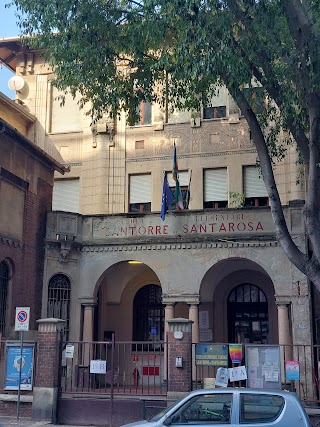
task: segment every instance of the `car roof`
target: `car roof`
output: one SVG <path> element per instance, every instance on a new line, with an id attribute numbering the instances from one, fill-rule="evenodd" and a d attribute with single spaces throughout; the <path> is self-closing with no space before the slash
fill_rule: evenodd
<path id="1" fill-rule="evenodd" d="M 188 396 L 193 395 L 211 393 L 239 393 L 252 394 L 252 393 L 256 394 L 260 394 L 267 395 L 265 394 L 275 395 L 273 394 L 279 395 L 285 397 L 294 395 L 295 396 L 297 395 L 293 392 L 285 391 L 273 389 L 267 389 L 269 390 L 264 389 L 242 388 L 238 387 L 230 388 L 232 387 L 229 387 L 225 388 L 213 388 L 201 389 L 195 390 L 188 394 Z"/>

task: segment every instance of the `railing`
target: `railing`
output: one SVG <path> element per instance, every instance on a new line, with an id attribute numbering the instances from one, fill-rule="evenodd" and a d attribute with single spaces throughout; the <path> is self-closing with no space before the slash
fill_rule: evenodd
<path id="1" fill-rule="evenodd" d="M 311 406 L 320 404 L 320 345 L 311 346 L 305 345 L 279 345 L 279 364 L 278 373 L 275 377 L 275 380 L 279 374 L 279 382 L 275 381 L 275 388 L 279 388 L 296 392 L 304 405 Z M 212 379 L 216 377 L 218 366 L 196 366 L 193 361 L 194 370 L 193 375 L 193 389 L 214 386 Z M 294 361 L 298 362 L 299 376 L 299 380 L 291 380 L 287 379 L 287 361 Z M 241 364 L 232 364 L 229 358 L 229 367 L 235 367 L 241 365 L 245 365 L 247 369 L 247 376 L 249 367 L 245 358 L 245 345 L 243 345 L 243 358 Z M 229 386 L 246 387 L 249 381 L 238 381 L 229 383 Z M 193 356 L 195 353 L 195 348 L 196 344 L 193 344 Z M 269 382 L 268 388 L 272 389 L 272 382 Z M 268 370 L 268 365 L 262 369 Z M 278 372 L 276 367 L 273 372 Z"/>
<path id="2" fill-rule="evenodd" d="M 167 391 L 167 375 L 168 371 L 166 349 L 164 342 L 109 342 L 69 342 L 63 344 L 61 371 L 61 390 L 63 394 L 104 394 L 108 395 L 121 394 L 142 396 L 165 396 Z M 320 405 L 320 346 L 295 345 L 277 346 L 278 351 L 278 367 L 273 368 L 275 375 L 274 388 L 280 388 L 296 392 L 305 405 Z M 193 389 L 213 386 L 213 379 L 216 377 L 218 366 L 196 366 L 193 359 L 192 364 L 192 379 Z M 299 380 L 291 380 L 287 378 L 286 361 L 297 361 L 299 366 Z M 229 367 L 245 365 L 248 373 L 250 367 L 245 359 L 246 349 L 243 345 L 243 359 L 241 364 L 232 364 L 229 358 Z M 247 387 L 248 381 L 229 382 L 229 386 L 236 386 Z M 266 363 L 262 368 L 263 376 L 269 369 Z M 195 344 L 192 344 L 192 354 L 195 355 Z M 272 388 L 274 383 L 270 382 L 267 388 Z"/>
<path id="3" fill-rule="evenodd" d="M 119 394 L 152 395 L 166 395 L 165 365 L 164 356 L 164 342 L 149 343 L 143 342 L 110 342 L 69 342 L 63 344 L 62 358 L 61 387 L 62 393 Z"/>

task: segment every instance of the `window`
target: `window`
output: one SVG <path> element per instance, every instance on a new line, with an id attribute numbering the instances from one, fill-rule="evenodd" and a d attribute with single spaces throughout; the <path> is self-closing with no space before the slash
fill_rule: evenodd
<path id="1" fill-rule="evenodd" d="M 216 169 L 208 169 L 204 170 L 204 199 L 203 208 L 224 208 L 228 207 L 228 187 L 227 168 L 220 168 Z"/>
<path id="2" fill-rule="evenodd" d="M 138 175 L 129 175 L 129 212 L 151 212 L 151 196 L 152 192 L 151 187 L 152 183 L 151 178 L 151 174 L 142 174 Z"/>
<path id="3" fill-rule="evenodd" d="M 285 402 L 283 397 L 278 395 L 270 395 L 242 393 L 240 396 L 240 423 L 242 424 L 257 423 L 261 424 L 266 423 L 270 423 L 276 420 L 280 415 L 284 407 Z"/>
<path id="4" fill-rule="evenodd" d="M 192 424 L 196 423 L 211 424 L 226 424 L 230 423 L 230 418 L 232 403 L 232 393 L 215 393 L 213 394 L 209 394 L 196 396 L 188 401 L 180 408 L 177 411 L 172 417 L 172 424 L 185 424 L 191 422 Z"/>
<path id="5" fill-rule="evenodd" d="M 70 92 L 65 95 L 65 100 L 64 105 L 61 105 L 62 100 L 58 97 L 64 94 L 56 88 L 52 86 L 52 103 L 51 120 L 50 133 L 61 133 L 78 132 L 82 131 L 82 114 L 78 104 L 79 96 L 74 99 Z"/>
<path id="6" fill-rule="evenodd" d="M 189 190 L 190 180 L 190 171 L 179 171 L 179 179 L 180 189 L 181 191 L 184 208 L 184 209 L 188 209 L 189 205 L 189 198 L 190 194 Z M 167 176 L 168 184 L 174 196 L 175 196 L 175 191 L 176 183 L 173 178 L 173 174 L 170 172 L 171 173 L 167 173 Z M 175 199 L 169 207 L 168 210 L 172 210 L 171 211 L 176 209 L 176 204 Z"/>
<path id="7" fill-rule="evenodd" d="M 2 261 L 0 264 L 0 333 L 5 334 L 6 321 L 7 303 L 8 290 L 9 282 L 9 268 L 6 262 Z"/>
<path id="8" fill-rule="evenodd" d="M 254 207 L 263 206 L 269 206 L 269 200 L 267 191 L 263 180 L 258 167 L 254 166 L 245 166 L 243 170 L 243 184 L 245 199 L 245 206 L 250 207 L 250 206 Z"/>
<path id="9" fill-rule="evenodd" d="M 140 125 L 148 125 L 152 124 L 152 106 L 150 102 L 141 101 L 139 108 L 139 116 L 140 118 L 137 124 Z"/>
<path id="10" fill-rule="evenodd" d="M 253 88 L 246 88 L 242 91 L 245 97 L 248 101 L 251 106 L 252 109 L 255 114 L 262 114 L 264 111 L 266 107 L 266 99 L 264 89 L 263 87 L 257 87 Z"/>
<path id="11" fill-rule="evenodd" d="M 63 179 L 61 180 L 55 180 L 53 189 L 52 210 L 65 211 L 70 212 L 74 212 L 78 213 L 80 209 L 80 179 Z"/>
<path id="12" fill-rule="evenodd" d="M 266 344 L 268 343 L 269 330 L 268 313 L 268 305 L 266 297 L 263 291 L 255 285 L 249 284 L 241 284 L 232 290 L 228 298 L 228 307 L 229 342 L 243 343 Z"/>
<path id="13" fill-rule="evenodd" d="M 48 317 L 58 318 L 67 321 L 64 325 L 64 340 L 67 341 L 69 337 L 70 308 L 71 287 L 70 280 L 65 275 L 61 274 L 57 274 L 51 278 L 48 288 L 47 313 Z"/>
<path id="14" fill-rule="evenodd" d="M 133 308 L 133 340 L 138 341 L 153 342 L 163 340 L 164 328 L 164 306 L 162 303 L 162 294 L 161 287 L 157 285 L 146 285 L 139 290 L 134 297 Z"/>
<path id="15" fill-rule="evenodd" d="M 214 106 L 216 107 L 210 106 L 208 106 L 203 109 L 203 119 L 213 119 L 222 118 L 226 117 L 226 106 Z"/>

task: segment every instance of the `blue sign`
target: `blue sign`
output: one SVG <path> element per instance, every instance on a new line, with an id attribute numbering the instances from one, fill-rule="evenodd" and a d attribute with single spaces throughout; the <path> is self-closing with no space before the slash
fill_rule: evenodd
<path id="1" fill-rule="evenodd" d="M 17 346 L 13 346 L 7 345 L 6 374 L 4 388 L 7 390 L 18 390 L 19 386 L 19 373 L 21 368 L 21 375 L 20 390 L 32 390 L 33 370 L 33 361 L 34 347 L 29 345 L 23 346 L 22 359 L 21 358 L 21 347 Z"/>
<path id="2" fill-rule="evenodd" d="M 156 327 L 151 327 L 151 334 L 157 334 L 157 330 Z"/>
<path id="3" fill-rule="evenodd" d="M 196 365 L 213 366 L 228 366 L 228 345 L 212 344 L 196 344 L 195 359 Z"/>

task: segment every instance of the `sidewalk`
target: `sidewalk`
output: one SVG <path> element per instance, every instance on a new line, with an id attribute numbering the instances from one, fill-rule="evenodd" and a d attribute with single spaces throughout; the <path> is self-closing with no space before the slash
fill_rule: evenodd
<path id="1" fill-rule="evenodd" d="M 39 421 L 33 420 L 29 418 L 20 417 L 19 422 L 16 417 L 2 416 L 0 416 L 0 426 L 3 427 L 39 427 L 46 426 L 52 424 L 48 421 Z"/>

